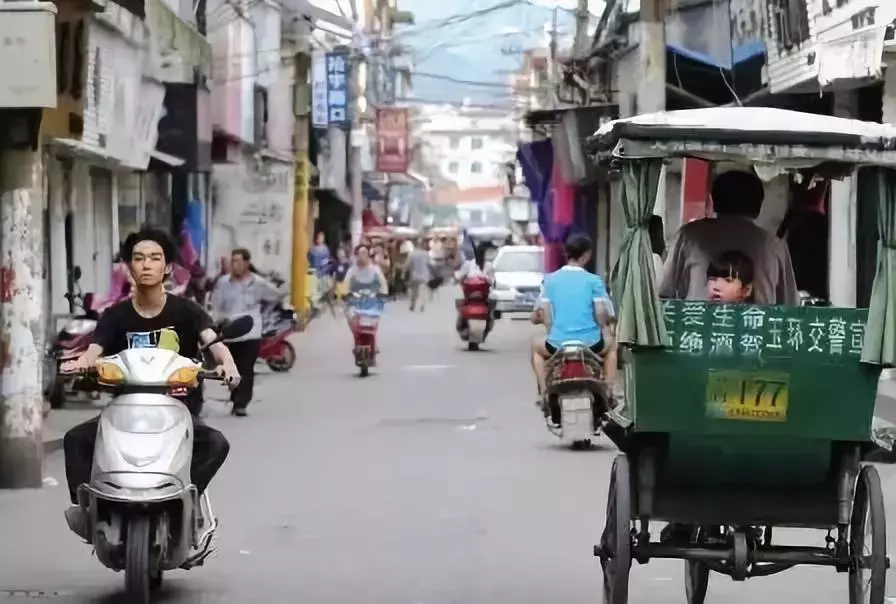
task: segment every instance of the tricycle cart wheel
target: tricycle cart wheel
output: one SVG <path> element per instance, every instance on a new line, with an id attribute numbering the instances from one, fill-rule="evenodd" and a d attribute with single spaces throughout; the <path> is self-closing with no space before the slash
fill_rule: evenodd
<path id="1" fill-rule="evenodd" d="M 631 516 L 632 512 L 631 493 L 631 477 L 629 461 L 626 455 L 620 454 L 615 458 L 611 473 L 607 504 L 606 523 L 601 541 L 603 578 L 604 600 L 605 604 L 627 604 L 628 598 L 629 577 L 632 558 Z"/>
<path id="2" fill-rule="evenodd" d="M 685 560 L 685 585 L 687 604 L 703 604 L 705 600 L 708 588 L 709 576 L 710 571 L 707 565 L 703 562 L 695 560 Z M 692 542 L 699 545 L 705 543 L 705 529 L 697 528 L 692 532 Z"/>
<path id="3" fill-rule="evenodd" d="M 887 543 L 884 502 L 879 474 L 873 466 L 865 466 L 861 469 L 857 482 L 850 526 L 849 542 L 852 565 L 849 574 L 849 604 L 884 604 L 886 598 L 885 587 L 888 562 L 886 552 Z"/>
<path id="4" fill-rule="evenodd" d="M 52 384 L 48 390 L 48 398 L 52 409 L 59 409 L 64 407 L 67 400 L 66 383 L 64 378 L 58 375 L 53 378 Z"/>

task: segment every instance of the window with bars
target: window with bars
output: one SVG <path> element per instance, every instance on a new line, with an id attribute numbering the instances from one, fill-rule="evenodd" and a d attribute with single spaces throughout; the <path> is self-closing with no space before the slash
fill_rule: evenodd
<path id="1" fill-rule="evenodd" d="M 810 39 L 810 34 L 808 12 L 806 0 L 767 0 L 767 5 L 769 16 L 769 23 L 779 51 L 784 50 L 788 51 L 799 47 Z"/>
<path id="2" fill-rule="evenodd" d="M 58 22 L 56 28 L 57 76 L 57 93 L 61 95 L 69 94 L 74 100 L 80 100 L 82 94 L 84 74 L 84 23 L 82 19 L 75 22 Z"/>

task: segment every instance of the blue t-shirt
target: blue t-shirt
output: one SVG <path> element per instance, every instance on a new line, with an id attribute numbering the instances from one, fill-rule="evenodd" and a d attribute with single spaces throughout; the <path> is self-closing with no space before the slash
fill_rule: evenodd
<path id="1" fill-rule="evenodd" d="M 336 280 L 336 281 L 341 283 L 345 278 L 350 267 L 350 263 L 346 261 L 341 262 L 335 262 L 333 270 L 333 276 Z"/>
<path id="2" fill-rule="evenodd" d="M 547 342 L 558 349 L 564 342 L 579 341 L 589 346 L 596 344 L 602 339 L 601 330 L 595 319 L 594 299 L 605 299 L 609 304 L 609 295 L 603 280 L 598 276 L 578 267 L 566 266 L 546 276 L 543 283 L 541 298 L 551 305 L 551 326 L 547 338 Z"/>
<path id="3" fill-rule="evenodd" d="M 309 249 L 308 256 L 310 265 L 320 274 L 324 272 L 330 259 L 330 249 L 325 245 L 315 245 Z"/>

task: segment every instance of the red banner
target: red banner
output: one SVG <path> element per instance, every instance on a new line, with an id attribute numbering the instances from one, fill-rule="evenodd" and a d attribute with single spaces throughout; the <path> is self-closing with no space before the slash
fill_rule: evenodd
<path id="1" fill-rule="evenodd" d="M 409 116 L 407 108 L 377 108 L 376 123 L 377 148 L 376 171 L 383 173 L 407 173 L 410 161 L 409 136 Z"/>

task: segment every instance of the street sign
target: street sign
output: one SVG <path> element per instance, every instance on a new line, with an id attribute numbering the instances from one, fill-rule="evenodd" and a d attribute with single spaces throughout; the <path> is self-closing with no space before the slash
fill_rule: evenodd
<path id="1" fill-rule="evenodd" d="M 312 126 L 316 128 L 325 128 L 332 126 L 350 130 L 352 124 L 350 107 L 351 99 L 351 67 L 349 50 L 335 52 L 327 53 L 318 51 L 313 53 L 311 63 L 312 97 Z"/>
<path id="2" fill-rule="evenodd" d="M 408 169 L 410 160 L 409 153 L 409 117 L 407 108 L 388 107 L 377 109 L 377 132 L 377 154 L 376 163 L 378 172 L 385 173 L 406 173 Z"/>

